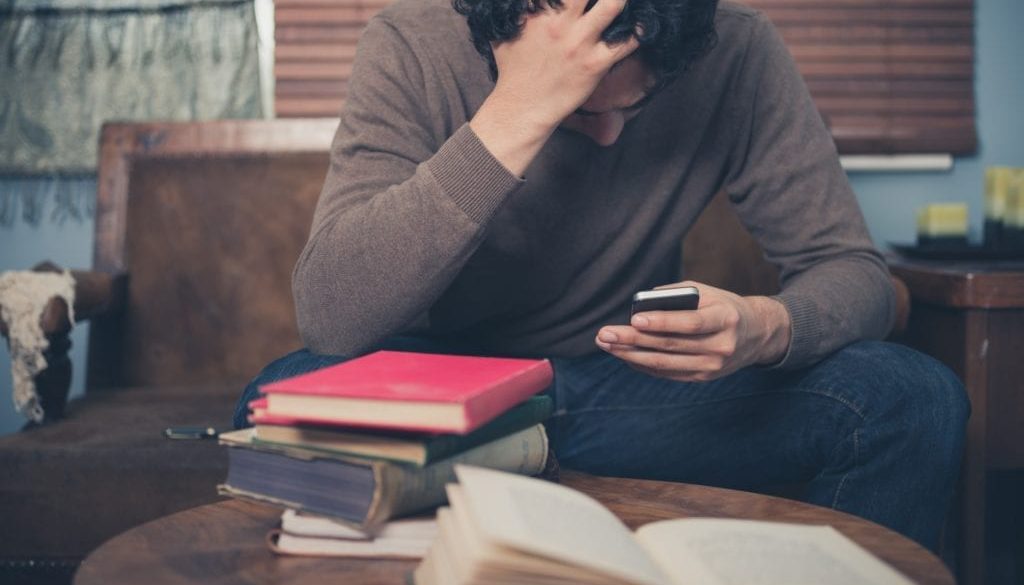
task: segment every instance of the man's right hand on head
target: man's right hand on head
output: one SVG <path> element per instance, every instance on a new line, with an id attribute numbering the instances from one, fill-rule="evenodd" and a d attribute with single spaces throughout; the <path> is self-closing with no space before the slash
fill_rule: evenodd
<path id="1" fill-rule="evenodd" d="M 526 16 L 520 35 L 511 40 L 495 44 L 493 50 L 498 72 L 496 87 L 470 122 L 471 127 L 495 157 L 517 176 L 521 176 L 557 126 L 586 100 L 613 66 L 636 50 L 638 42 L 634 36 L 619 44 L 610 45 L 601 40 L 601 34 L 624 9 L 627 0 L 598 0 L 589 11 L 584 11 L 588 0 L 565 0 L 559 9 L 548 7 Z"/>

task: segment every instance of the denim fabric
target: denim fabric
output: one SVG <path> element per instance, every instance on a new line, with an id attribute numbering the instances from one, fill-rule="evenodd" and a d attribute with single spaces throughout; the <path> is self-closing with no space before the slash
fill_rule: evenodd
<path id="1" fill-rule="evenodd" d="M 934 550 L 958 473 L 969 406 L 962 384 L 943 364 L 903 346 L 882 342 L 861 342 L 846 347 L 812 367 L 794 371 L 748 368 L 710 383 L 680 383 L 639 373 L 612 356 L 601 352 L 575 359 L 552 359 L 556 378 L 549 392 L 555 400 L 555 414 L 547 425 L 552 445 L 562 466 L 597 474 L 689 482 L 756 491 L 779 484 L 805 484 L 803 500 L 870 519 L 895 530 Z M 303 349 L 269 365 L 246 389 L 235 415 L 235 426 L 245 426 L 245 402 L 255 397 L 260 384 L 343 361 L 340 357 L 315 355 Z M 396 348 L 440 351 L 430 343 Z"/>

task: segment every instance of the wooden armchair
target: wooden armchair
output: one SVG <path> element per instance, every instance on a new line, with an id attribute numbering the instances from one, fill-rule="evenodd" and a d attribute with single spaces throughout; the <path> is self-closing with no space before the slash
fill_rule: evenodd
<path id="1" fill-rule="evenodd" d="M 328 162 L 328 151 L 336 120 L 108 124 L 102 132 L 93 271 L 75 271 L 77 319 L 91 321 L 85 396 L 63 407 L 70 380 L 67 306 L 56 298 L 47 308 L 41 322 L 49 338 L 48 367 L 36 380 L 50 423 L 0 438 L 0 578 L 0 582 L 66 582 L 82 557 L 108 538 L 141 522 L 217 499 L 215 485 L 225 477 L 227 456 L 211 441 L 171 441 L 162 435 L 173 424 L 229 427 L 234 405 L 245 382 L 270 360 L 299 347 L 289 276 L 306 237 Z"/>
<path id="2" fill-rule="evenodd" d="M 334 119 L 179 123 L 109 124 L 102 130 L 93 272 L 77 272 L 76 315 L 91 322 L 85 396 L 63 408 L 70 379 L 67 306 L 54 299 L 42 320 L 50 339 L 49 368 L 36 379 L 47 412 L 55 422 L 0 439 L 0 516 L 5 523 L 0 535 L 0 583 L 39 570 L 66 581 L 82 557 L 105 540 L 137 524 L 216 499 L 215 486 L 226 474 L 226 455 L 210 441 L 171 441 L 162 434 L 169 425 L 229 426 L 234 404 L 244 383 L 269 361 L 299 347 L 290 287 L 291 270 L 308 235 L 313 210 L 328 164 L 328 148 L 337 123 Z M 746 293 L 771 292 L 777 278 L 724 201 L 716 201 L 685 244 L 688 276 Z"/>

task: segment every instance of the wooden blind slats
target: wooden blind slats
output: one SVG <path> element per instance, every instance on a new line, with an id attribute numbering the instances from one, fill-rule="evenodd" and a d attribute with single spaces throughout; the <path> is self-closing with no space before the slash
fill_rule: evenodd
<path id="1" fill-rule="evenodd" d="M 821 113 L 828 124 L 842 153 L 890 153 L 929 152 L 970 153 L 976 149 L 975 110 L 973 86 L 975 60 L 972 0 L 747 0 L 748 4 L 765 12 L 773 21 L 796 60 Z"/>
<path id="2" fill-rule="evenodd" d="M 826 77 L 824 78 L 891 77 L 909 79 L 955 79 L 970 80 L 973 74 L 973 63 L 907 61 L 899 62 L 876 62 L 872 61 L 856 62 L 835 61 L 800 63 L 799 68 L 804 78 Z"/>
<path id="3" fill-rule="evenodd" d="M 341 60 L 351 62 L 354 58 L 356 50 L 355 44 L 337 43 L 310 43 L 308 44 L 287 44 L 277 48 L 275 53 L 276 62 L 289 61 L 301 62 L 314 61 L 328 61 Z"/>
<path id="4" fill-rule="evenodd" d="M 285 25 L 296 24 L 322 24 L 363 25 L 380 9 L 376 7 L 355 7 L 333 6 L 311 7 L 290 7 L 278 6 L 275 11 L 275 22 Z"/>
<path id="5" fill-rule="evenodd" d="M 780 27 L 805 25 L 809 22 L 825 25 L 884 25 L 897 21 L 904 27 L 927 26 L 971 26 L 973 18 L 971 10 L 957 9 L 942 10 L 922 9 L 873 9 L 851 8 L 778 8 L 766 10 L 775 24 Z"/>
<path id="6" fill-rule="evenodd" d="M 331 8 L 335 8 L 340 6 L 360 8 L 375 8 L 379 9 L 391 4 L 393 0 L 275 0 L 275 6 L 281 8 L 316 8 L 320 7 Z"/>
<path id="7" fill-rule="evenodd" d="M 874 96 L 911 96 L 934 95 L 938 98 L 952 96 L 957 96 L 972 100 L 973 90 L 965 89 L 962 82 L 958 80 L 863 79 L 835 79 L 822 78 L 806 80 L 812 94 L 822 98 L 830 95 L 867 97 Z"/>
<path id="8" fill-rule="evenodd" d="M 940 45 L 953 43 L 973 45 L 973 30 L 963 27 L 912 27 L 896 25 L 880 26 L 834 25 L 822 26 L 812 23 L 808 23 L 803 26 L 789 28 L 781 32 L 790 49 L 802 43 L 825 43 L 837 46 L 860 45 L 879 45 L 883 46 L 896 43 L 921 43 Z"/>
<path id="9" fill-rule="evenodd" d="M 275 54 L 284 48 L 295 46 L 295 50 L 302 50 L 303 45 L 323 43 L 343 43 L 355 47 L 364 25 L 360 23 L 356 25 L 347 26 L 311 24 L 287 25 L 276 23 L 275 34 L 276 47 Z"/>
<path id="10" fill-rule="evenodd" d="M 747 0 L 748 4 L 763 11 L 772 19 L 796 60 L 817 105 L 843 153 L 946 152 L 963 155 L 976 149 L 974 86 L 974 57 L 973 0 Z M 358 37 L 368 19 L 392 0 L 276 0 L 276 107 L 278 116 L 336 116 L 344 99 Z"/>
<path id="11" fill-rule="evenodd" d="M 829 96 L 817 99 L 817 103 L 820 108 L 831 111 L 839 111 L 855 114 L 875 113 L 881 111 L 886 111 L 896 114 L 913 114 L 974 115 L 974 110 L 973 100 L 966 98 L 938 98 L 929 100 L 923 104 L 921 99 L 901 97 L 835 97 Z"/>
<path id="12" fill-rule="evenodd" d="M 767 11 L 782 8 L 854 8 L 868 10 L 879 10 L 893 8 L 901 9 L 910 8 L 941 10 L 952 9 L 972 9 L 974 4 L 973 0 L 752 0 L 746 3 Z"/>
<path id="13" fill-rule="evenodd" d="M 953 61 L 971 63 L 974 58 L 972 47 L 963 45 L 908 44 L 890 45 L 886 47 L 858 44 L 846 45 L 814 43 L 790 43 L 792 47 L 791 51 L 798 62 L 835 61 L 893 60 L 936 61 Z"/>
<path id="14" fill-rule="evenodd" d="M 328 80 L 347 80 L 351 74 L 352 62 L 330 62 L 326 63 L 318 62 L 297 63 L 293 62 L 280 62 L 275 64 L 274 70 L 276 79 L 281 80 L 303 80 L 307 79 Z"/>
<path id="15" fill-rule="evenodd" d="M 369 19 L 393 0 L 275 0 L 275 109 L 278 117 L 333 117 L 339 114 L 345 95 L 359 36 Z"/>

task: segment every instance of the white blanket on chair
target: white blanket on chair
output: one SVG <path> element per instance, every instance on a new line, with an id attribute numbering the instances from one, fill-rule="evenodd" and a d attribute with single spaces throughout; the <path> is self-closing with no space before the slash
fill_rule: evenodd
<path id="1" fill-rule="evenodd" d="M 11 356 L 13 383 L 13 399 L 16 409 L 32 421 L 41 422 L 45 415 L 35 387 L 34 377 L 48 366 L 43 353 L 50 346 L 40 326 L 40 319 L 47 302 L 54 297 L 61 297 L 68 305 L 70 322 L 74 324 L 74 280 L 69 271 L 61 273 L 50 273 L 23 271 L 11 271 L 0 274 L 0 316 L 8 328 L 9 348 Z"/>

